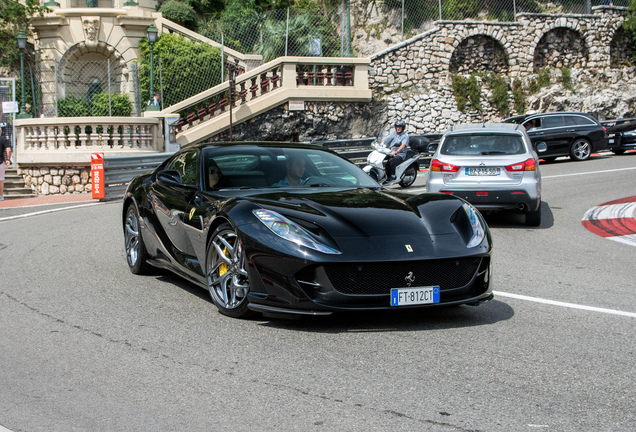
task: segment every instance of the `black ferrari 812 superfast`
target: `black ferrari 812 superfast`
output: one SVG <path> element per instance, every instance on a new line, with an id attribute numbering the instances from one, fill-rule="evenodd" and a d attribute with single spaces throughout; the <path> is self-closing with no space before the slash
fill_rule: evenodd
<path id="1" fill-rule="evenodd" d="M 465 200 L 446 194 L 410 194 L 383 188 L 347 159 L 318 145 L 271 143 L 210 143 L 186 146 L 170 157 L 154 171 L 135 177 L 128 186 L 123 203 L 123 224 L 127 262 L 132 272 L 138 274 L 149 272 L 154 267 L 165 268 L 207 289 L 220 312 L 231 317 L 245 317 L 257 311 L 268 316 L 295 315 L 325 315 L 342 311 L 423 308 L 443 305 L 478 304 L 491 299 L 492 243 L 489 230 L 482 216 Z"/>

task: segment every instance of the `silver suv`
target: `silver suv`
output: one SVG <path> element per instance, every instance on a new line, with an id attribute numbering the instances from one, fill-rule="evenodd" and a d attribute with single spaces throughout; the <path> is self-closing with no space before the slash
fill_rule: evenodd
<path id="1" fill-rule="evenodd" d="M 453 194 L 466 200 L 482 211 L 505 210 L 514 210 L 525 214 L 526 225 L 537 226 L 541 224 L 541 180 L 538 155 L 533 149 L 530 139 L 523 126 L 514 124 L 492 123 L 490 124 L 467 124 L 454 126 L 444 134 L 439 144 L 433 144 L 428 148 L 433 153 L 427 181 L 427 191 Z M 546 145 L 541 142 L 536 151 L 545 151 Z"/>

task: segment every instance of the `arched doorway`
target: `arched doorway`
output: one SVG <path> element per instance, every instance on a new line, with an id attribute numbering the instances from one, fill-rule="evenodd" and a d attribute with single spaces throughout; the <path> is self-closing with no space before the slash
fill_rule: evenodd
<path id="1" fill-rule="evenodd" d="M 504 48 L 500 42 L 493 38 L 485 35 L 476 35 L 464 39 L 458 46 L 453 53 L 450 62 L 449 68 L 451 73 L 471 73 L 485 71 L 497 73 L 508 73 L 508 57 Z"/>
<path id="2" fill-rule="evenodd" d="M 83 43 L 78 44 L 68 50 L 62 59 L 59 66 L 58 83 L 60 105 L 59 109 L 59 116 L 76 115 L 83 110 L 88 109 L 88 116 L 92 114 L 94 96 L 101 93 L 120 94 L 133 94 L 128 83 L 126 66 L 117 52 L 111 47 L 100 41 L 94 46 L 88 46 Z M 64 112 L 70 106 L 77 106 L 78 112 Z"/>
<path id="3" fill-rule="evenodd" d="M 586 68 L 589 54 L 584 38 L 579 33 L 569 28 L 561 27 L 557 27 L 544 34 L 535 48 L 533 64 L 533 70 L 536 72 L 541 69 L 548 68 Z"/>

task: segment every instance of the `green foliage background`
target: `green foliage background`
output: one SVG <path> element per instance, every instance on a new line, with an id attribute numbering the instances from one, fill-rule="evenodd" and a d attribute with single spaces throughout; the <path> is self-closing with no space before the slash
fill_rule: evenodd
<path id="1" fill-rule="evenodd" d="M 159 90 L 159 61 L 161 61 L 162 90 L 163 106 L 169 106 L 188 98 L 221 83 L 221 50 L 204 43 L 191 41 L 179 35 L 170 33 L 163 33 L 154 45 L 154 83 L 155 91 Z M 141 56 L 139 60 L 139 71 L 142 102 L 150 100 L 150 44 L 143 38 L 140 42 Z"/>

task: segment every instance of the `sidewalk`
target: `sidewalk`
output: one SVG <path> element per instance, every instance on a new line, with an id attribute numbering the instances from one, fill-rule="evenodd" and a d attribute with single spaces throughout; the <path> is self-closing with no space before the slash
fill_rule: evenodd
<path id="1" fill-rule="evenodd" d="M 0 201 L 0 209 L 26 207 L 47 205 L 52 204 L 59 204 L 81 202 L 99 202 L 99 199 L 93 199 L 91 193 L 82 193 L 80 194 L 36 196 L 31 198 L 7 199 Z"/>

